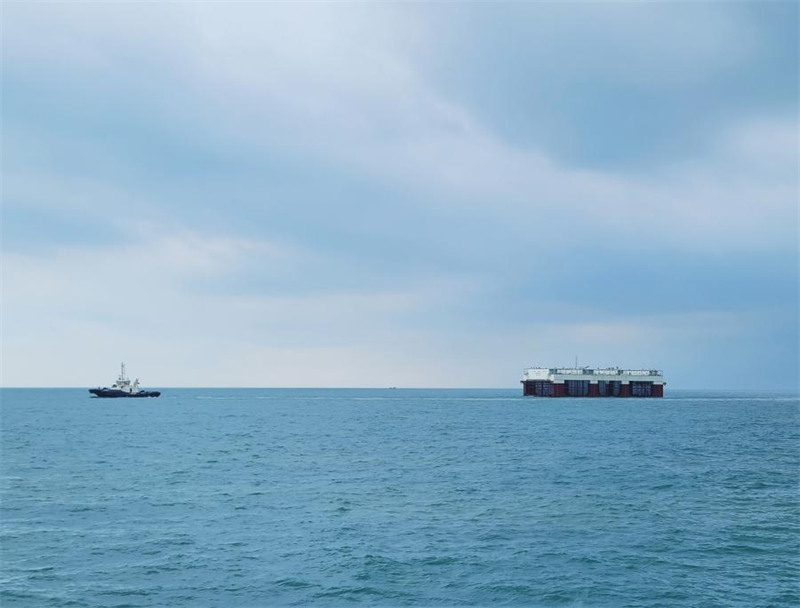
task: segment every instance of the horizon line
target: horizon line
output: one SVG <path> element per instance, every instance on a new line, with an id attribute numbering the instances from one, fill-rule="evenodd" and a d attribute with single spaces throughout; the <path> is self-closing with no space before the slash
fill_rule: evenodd
<path id="1" fill-rule="evenodd" d="M 497 387 L 477 386 L 192 386 L 187 385 L 183 386 L 159 386 L 152 390 L 185 390 L 189 389 L 198 390 L 519 390 L 519 387 L 501 386 Z M 720 387 L 669 387 L 668 391 L 719 391 L 742 392 L 790 392 L 800 394 L 800 387 L 746 387 L 742 388 Z M 0 385 L 0 389 L 49 390 L 59 389 L 70 390 L 79 390 L 93 388 L 82 385 L 64 386 L 4 386 Z"/>

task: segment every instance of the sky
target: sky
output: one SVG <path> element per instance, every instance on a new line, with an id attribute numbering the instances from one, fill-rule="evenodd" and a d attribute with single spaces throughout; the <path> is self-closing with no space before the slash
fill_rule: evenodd
<path id="1" fill-rule="evenodd" d="M 580 365 L 663 369 L 669 388 L 798 389 L 798 10 L 797 2 L 517 2 L 502 3 L 8 2 L 2 3 L 2 386 L 94 386 L 111 384 L 122 361 L 143 386 L 360 387 L 518 387 L 524 367 Z"/>

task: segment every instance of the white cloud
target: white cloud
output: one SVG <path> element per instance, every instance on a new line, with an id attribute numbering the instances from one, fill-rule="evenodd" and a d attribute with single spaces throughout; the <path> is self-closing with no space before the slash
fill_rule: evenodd
<path id="1" fill-rule="evenodd" d="M 140 242 L 98 250 L 89 247 L 65 248 L 47 256 L 6 254 L 3 259 L 4 323 L 3 382 L 7 385 L 78 385 L 97 382 L 89 376 L 121 357 L 138 363 L 136 373 L 155 382 L 173 384 L 238 385 L 259 382 L 275 385 L 316 385 L 323 377 L 331 385 L 355 385 L 369 366 L 389 370 L 398 362 L 393 350 L 402 340 L 396 321 L 405 315 L 446 305 L 449 300 L 464 295 L 465 286 L 451 282 L 409 285 L 388 291 L 363 290 L 297 295 L 235 295 L 196 289 L 196 280 L 216 281 L 254 264 L 279 271 L 283 265 L 308 265 L 313 254 L 268 243 L 184 232 L 170 235 L 141 235 Z M 329 355 L 321 374 L 309 375 L 309 364 L 322 358 L 321 353 Z M 262 373 L 248 376 L 245 372 L 261 366 Z M 47 378 L 40 377 L 41 369 L 53 370 Z M 420 371 L 424 366 L 412 365 L 410 369 Z M 412 371 L 403 376 L 410 382 Z"/>

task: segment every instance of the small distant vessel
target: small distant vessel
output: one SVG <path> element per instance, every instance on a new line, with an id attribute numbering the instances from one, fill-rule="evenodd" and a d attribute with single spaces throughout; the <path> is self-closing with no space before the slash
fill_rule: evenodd
<path id="1" fill-rule="evenodd" d="M 97 397 L 106 398 L 154 397 L 158 397 L 161 395 L 160 391 L 147 391 L 139 388 L 139 381 L 138 377 L 133 383 L 126 377 L 126 371 L 125 364 L 122 362 L 120 374 L 116 381 L 110 388 L 106 387 L 89 389 L 89 392 Z"/>

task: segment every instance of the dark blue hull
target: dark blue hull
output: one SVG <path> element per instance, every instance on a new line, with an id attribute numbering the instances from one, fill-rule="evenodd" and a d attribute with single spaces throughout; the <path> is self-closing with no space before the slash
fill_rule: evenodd
<path id="1" fill-rule="evenodd" d="M 89 389 L 89 392 L 97 397 L 104 398 L 132 398 L 155 397 L 159 397 L 161 393 L 158 391 L 140 391 L 136 393 L 131 393 L 124 391 L 114 389 L 102 388 L 98 388 L 94 389 Z"/>

